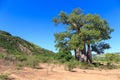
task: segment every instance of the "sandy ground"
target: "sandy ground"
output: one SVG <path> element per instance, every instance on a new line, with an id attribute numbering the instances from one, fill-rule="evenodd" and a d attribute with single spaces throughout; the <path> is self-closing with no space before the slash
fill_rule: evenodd
<path id="1" fill-rule="evenodd" d="M 9 74 L 10 77 L 14 79 L 11 80 L 120 80 L 120 69 L 108 70 L 88 70 L 78 69 L 74 69 L 74 72 L 72 72 L 64 70 L 64 66 L 59 65 L 55 65 L 49 64 L 51 65 L 45 64 L 40 64 L 40 67 L 42 68 L 38 69 L 34 69 L 26 67 L 22 69 L 19 70 L 13 67 L 5 66 L 1 66 L 0 64 L 0 73 L 5 74 L 5 73 Z"/>

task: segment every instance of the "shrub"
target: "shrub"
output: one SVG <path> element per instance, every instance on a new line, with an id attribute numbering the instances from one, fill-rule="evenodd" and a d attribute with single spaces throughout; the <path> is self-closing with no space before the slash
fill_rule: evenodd
<path id="1" fill-rule="evenodd" d="M 68 62 L 72 60 L 73 59 L 74 59 L 70 52 L 64 52 L 62 51 L 60 52 L 55 55 L 55 59 L 60 61 L 62 63 Z"/>
<path id="2" fill-rule="evenodd" d="M 54 57 L 55 56 L 51 56 L 47 55 L 49 56 L 45 55 L 37 55 L 35 56 L 38 61 L 44 63 L 51 63 L 53 61 Z"/>
<path id="3" fill-rule="evenodd" d="M 39 62 L 38 58 L 37 60 L 35 56 L 28 56 L 26 61 L 24 61 L 20 64 L 23 66 L 28 66 L 34 68 L 37 66 L 38 66 Z"/>
<path id="4" fill-rule="evenodd" d="M 83 63 L 82 62 L 79 64 L 79 68 L 84 69 L 94 69 L 94 65 L 87 62 Z"/>
<path id="5" fill-rule="evenodd" d="M 65 69 L 65 70 L 72 71 L 73 71 L 73 69 L 79 66 L 81 62 L 77 61 L 73 59 L 73 60 L 70 61 L 65 63 L 66 64 Z"/>
<path id="6" fill-rule="evenodd" d="M 72 71 L 75 66 L 73 62 L 71 61 L 66 63 L 66 68 L 65 69 L 69 71 Z"/>
<path id="7" fill-rule="evenodd" d="M 1 74 L 0 76 L 0 80 L 9 80 L 8 74 Z"/>
<path id="8" fill-rule="evenodd" d="M 116 69 L 118 67 L 108 62 L 106 66 L 108 70 L 109 69 Z"/>
<path id="9" fill-rule="evenodd" d="M 4 56 L 1 52 L 0 54 L 0 59 L 3 59 L 4 57 Z"/>
<path id="10" fill-rule="evenodd" d="M 16 61 L 16 59 L 15 55 L 7 54 L 5 54 L 3 59 L 9 61 Z"/>
<path id="11" fill-rule="evenodd" d="M 99 62 L 95 62 L 91 64 L 95 65 L 93 66 L 96 67 L 100 67 L 104 65 Z"/>
<path id="12" fill-rule="evenodd" d="M 17 60 L 22 62 L 23 61 L 27 60 L 27 56 L 23 55 L 15 55 L 15 56 Z"/>

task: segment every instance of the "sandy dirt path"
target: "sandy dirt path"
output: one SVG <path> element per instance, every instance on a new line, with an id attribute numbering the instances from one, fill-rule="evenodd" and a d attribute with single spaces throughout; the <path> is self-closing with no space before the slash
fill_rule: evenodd
<path id="1" fill-rule="evenodd" d="M 108 70 L 88 70 L 78 69 L 74 69 L 74 72 L 66 71 L 64 70 L 64 66 L 56 65 L 41 64 L 40 67 L 41 65 L 41 69 L 37 69 L 27 68 L 26 67 L 20 70 L 8 68 L 3 67 L 5 66 L 0 66 L 0 73 L 7 73 L 11 74 L 9 76 L 13 78 L 15 79 L 13 80 L 120 80 L 120 69 Z"/>

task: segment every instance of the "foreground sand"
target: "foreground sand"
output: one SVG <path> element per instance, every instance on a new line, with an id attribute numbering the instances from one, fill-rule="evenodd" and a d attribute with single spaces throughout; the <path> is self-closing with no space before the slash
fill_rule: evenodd
<path id="1" fill-rule="evenodd" d="M 2 74 L 7 73 L 11 75 L 8 75 L 12 78 L 14 79 L 12 80 L 120 80 L 120 69 L 108 70 L 88 70 L 78 69 L 74 69 L 74 72 L 66 71 L 64 70 L 64 66 L 56 65 L 40 64 L 41 68 L 42 69 L 38 69 L 26 68 L 26 67 L 22 69 L 19 70 L 14 68 L 15 67 L 12 67 L 0 66 L 0 73 L 4 73 Z"/>

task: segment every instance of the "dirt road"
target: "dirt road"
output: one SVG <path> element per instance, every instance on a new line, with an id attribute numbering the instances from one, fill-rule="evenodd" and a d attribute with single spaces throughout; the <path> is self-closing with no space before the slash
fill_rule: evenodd
<path id="1" fill-rule="evenodd" d="M 38 69 L 26 68 L 26 67 L 22 69 L 18 70 L 18 69 L 7 67 L 6 69 L 4 66 L 0 66 L 0 73 L 7 73 L 11 74 L 9 76 L 13 78 L 15 79 L 13 80 L 120 80 L 120 69 L 108 70 L 88 70 L 78 69 L 74 69 L 74 72 L 66 71 L 64 70 L 64 66 L 56 65 L 40 64 L 41 68 L 42 69 Z"/>

